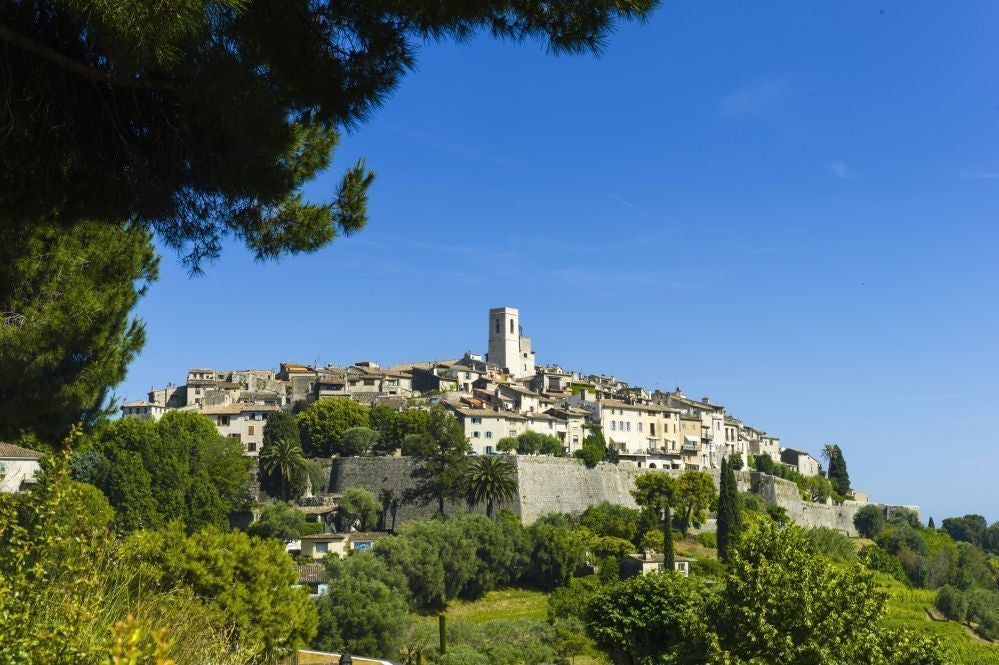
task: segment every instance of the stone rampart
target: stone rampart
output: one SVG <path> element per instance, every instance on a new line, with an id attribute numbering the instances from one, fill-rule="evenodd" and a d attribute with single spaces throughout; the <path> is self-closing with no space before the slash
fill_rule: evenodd
<path id="1" fill-rule="evenodd" d="M 501 506 L 518 514 L 527 525 L 544 514 L 554 512 L 578 514 L 590 506 L 605 501 L 636 508 L 631 492 L 637 475 L 651 471 L 626 464 L 617 465 L 602 463 L 591 469 L 577 459 L 519 455 L 516 459 L 518 480 L 518 500 L 512 505 Z M 751 491 L 760 497 L 764 504 L 782 506 L 794 521 L 806 527 L 828 527 L 852 536 L 857 535 L 852 519 L 862 504 L 848 501 L 839 506 L 804 502 L 795 483 L 754 471 L 741 471 L 736 474 L 740 491 Z M 361 487 L 370 491 L 377 497 L 383 489 L 389 489 L 399 496 L 414 484 L 410 476 L 414 462 L 407 458 L 356 457 L 333 459 L 330 491 L 340 493 L 351 487 Z M 424 506 L 400 505 L 396 519 L 399 523 L 413 519 L 427 519 L 433 516 L 436 505 Z M 447 509 L 449 514 L 468 512 L 464 504 L 451 503 Z M 674 470 L 652 470 L 677 476 L 683 472 Z M 719 471 L 711 470 L 716 486 L 720 479 Z"/>

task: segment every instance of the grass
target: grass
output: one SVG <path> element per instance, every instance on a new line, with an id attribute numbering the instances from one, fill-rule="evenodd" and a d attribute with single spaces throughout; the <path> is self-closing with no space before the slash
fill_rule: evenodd
<path id="1" fill-rule="evenodd" d="M 455 619 L 478 623 L 499 619 L 506 619 L 510 620 L 523 619 L 546 620 L 548 603 L 546 594 L 541 592 L 521 589 L 492 590 L 476 601 L 454 601 L 449 605 L 447 613 L 449 619 Z"/>
<path id="2" fill-rule="evenodd" d="M 921 589 L 910 589 L 886 575 L 880 575 L 878 579 L 881 586 L 889 595 L 887 603 L 887 621 L 889 625 L 909 628 L 922 633 L 939 637 L 950 650 L 954 662 L 964 665 L 999 665 L 999 646 L 992 644 L 977 637 L 966 627 L 952 621 L 932 621 L 926 611 L 933 606 L 936 591 Z"/>

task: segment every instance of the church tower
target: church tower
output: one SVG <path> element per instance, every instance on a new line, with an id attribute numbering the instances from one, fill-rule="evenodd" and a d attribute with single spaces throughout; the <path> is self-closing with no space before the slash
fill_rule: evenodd
<path id="1" fill-rule="evenodd" d="M 511 373 L 515 377 L 534 375 L 534 355 L 530 346 L 530 338 L 522 337 L 519 319 L 519 312 L 516 308 L 503 307 L 489 309 L 488 361 L 495 364 Z"/>

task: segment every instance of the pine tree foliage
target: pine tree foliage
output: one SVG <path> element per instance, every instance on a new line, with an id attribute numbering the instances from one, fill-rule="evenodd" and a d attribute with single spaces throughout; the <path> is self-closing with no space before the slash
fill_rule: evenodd
<path id="1" fill-rule="evenodd" d="M 85 221 L 68 230 L 53 224 L 36 224 L 27 234 L 2 225 L 4 217 L 0 212 L 0 439 L 12 439 L 29 430 L 49 445 L 61 441 L 74 423 L 92 424 L 106 414 L 105 403 L 109 388 L 124 379 L 128 364 L 145 342 L 143 323 L 129 316 L 148 283 L 157 277 L 157 263 L 148 233 L 138 228 Z"/>
<path id="2" fill-rule="evenodd" d="M 241 238 L 260 258 L 313 250 L 363 227 L 367 217 L 367 195 L 373 176 L 362 160 L 348 167 L 326 201 L 311 204 L 302 197 L 302 185 L 329 167 L 341 132 L 365 121 L 413 67 L 420 44 L 437 40 L 467 40 L 480 33 L 515 41 L 540 39 L 552 53 L 596 52 L 620 21 L 646 19 L 658 0 L 583 0 L 579 2 L 540 2 L 529 0 L 454 0 L 430 3 L 419 0 L 176 0 L 168 3 L 143 0 L 11 0 L 0 4 L 0 219 L 24 228 L 51 217 L 68 226 L 83 220 L 136 220 L 183 253 L 192 268 L 218 254 L 227 235 Z"/>

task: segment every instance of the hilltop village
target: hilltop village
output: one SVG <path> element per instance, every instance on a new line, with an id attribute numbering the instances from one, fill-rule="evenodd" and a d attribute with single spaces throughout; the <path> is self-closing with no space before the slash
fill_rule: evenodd
<path id="1" fill-rule="evenodd" d="M 269 411 L 291 410 L 326 398 L 348 398 L 367 405 L 385 405 L 398 410 L 427 408 L 439 402 L 447 406 L 461 423 L 475 455 L 495 454 L 500 440 L 531 431 L 555 437 L 569 456 L 581 448 L 587 428 L 599 424 L 609 446 L 618 452 L 620 463 L 648 469 L 707 470 L 718 468 L 723 458 L 739 457 L 745 464 L 751 456 L 764 454 L 807 477 L 820 474 L 820 462 L 806 451 L 781 446 L 780 438 L 745 423 L 708 398 L 691 399 L 679 388 L 667 392 L 634 386 L 614 376 L 595 375 L 537 363 L 530 338 L 523 335 L 518 309 L 505 307 L 488 310 L 488 353 L 469 353 L 452 360 L 416 362 L 387 367 L 368 360 L 341 367 L 282 362 L 278 371 L 189 368 L 185 384 L 150 389 L 147 400 L 126 402 L 121 407 L 123 417 L 157 420 L 170 409 L 195 411 L 210 417 L 222 435 L 240 440 L 248 457 L 259 454 Z"/>

